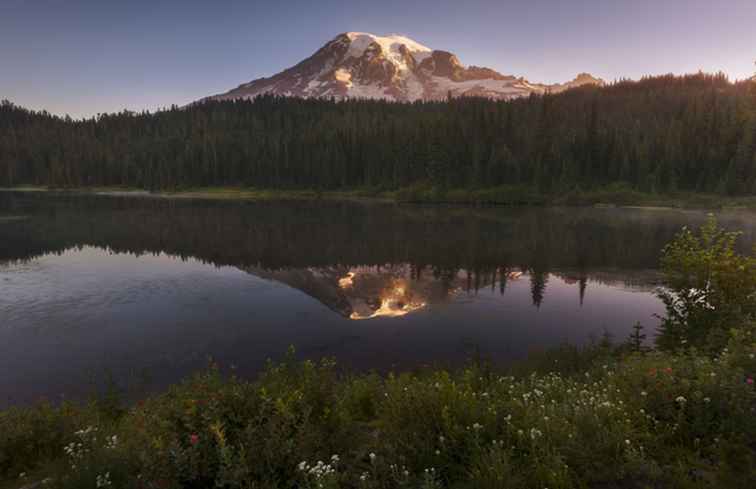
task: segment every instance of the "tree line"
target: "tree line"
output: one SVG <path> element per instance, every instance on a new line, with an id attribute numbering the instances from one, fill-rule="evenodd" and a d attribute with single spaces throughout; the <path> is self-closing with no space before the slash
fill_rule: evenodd
<path id="1" fill-rule="evenodd" d="M 528 273 L 534 305 L 541 305 L 551 274 L 577 285 L 581 298 L 589 282 L 618 283 L 646 288 L 660 284 L 661 276 L 651 271 L 658 266 L 659 249 L 673 238 L 683 224 L 698 226 L 704 214 L 649 216 L 647 212 L 628 210 L 619 215 L 611 209 L 527 209 L 512 213 L 496 209 L 458 209 L 406 206 L 380 206 L 330 200 L 245 203 L 216 200 L 141 198 L 0 192 L 0 208 L 28 218 L 1 224 L 0 265 L 90 246 L 116 253 L 140 255 L 165 253 L 184 259 L 195 259 L 217 266 L 230 266 L 274 277 L 276 272 L 317 270 L 320 276 L 336 275 L 334 282 L 356 266 L 383 269 L 408 265 L 413 279 L 430 276 L 441 283 L 452 283 L 461 273 L 467 277 L 461 288 L 471 291 L 497 286 L 503 294 L 510 270 Z M 746 250 L 756 239 L 756 232 L 741 214 L 722 215 L 721 224 L 728 229 L 746 229 L 738 253 Z"/>
<path id="2" fill-rule="evenodd" d="M 396 103 L 372 100 L 341 101 L 263 96 L 250 100 L 212 101 L 150 113 L 121 112 L 77 120 L 24 109 L 4 100 L 0 106 L 0 186 L 31 184 L 59 187 L 126 186 L 155 190 L 216 186 L 243 186 L 284 189 L 323 189 L 370 188 L 388 190 L 424 185 L 445 189 L 516 185 L 547 193 L 589 189 L 618 183 L 640 191 L 660 193 L 682 191 L 743 195 L 756 193 L 756 82 L 730 82 L 723 74 L 701 74 L 651 77 L 636 81 L 621 80 L 605 87 L 585 86 L 558 94 L 535 95 L 506 102 L 464 97 L 440 102 Z"/>

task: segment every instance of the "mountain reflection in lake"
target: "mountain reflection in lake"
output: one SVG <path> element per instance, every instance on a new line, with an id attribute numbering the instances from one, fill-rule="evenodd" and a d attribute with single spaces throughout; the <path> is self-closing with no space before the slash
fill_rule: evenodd
<path id="1" fill-rule="evenodd" d="M 550 208 L 536 209 L 474 209 L 329 202 L 238 202 L 54 195 L 0 192 L 0 405 L 28 402 L 40 396 L 78 398 L 92 389 L 89 379 L 112 375 L 118 382 L 158 389 L 205 366 L 209 357 L 241 375 L 251 376 L 263 367 L 265 358 L 278 358 L 292 344 L 303 358 L 334 356 L 343 364 L 362 369 L 411 368 L 426 364 L 457 365 L 477 352 L 499 364 L 565 341 L 582 343 L 607 331 L 620 341 L 639 320 L 652 332 L 663 309 L 652 290 L 659 284 L 658 251 L 684 225 L 700 225 L 704 212 L 659 210 Z M 729 212 L 718 215 L 724 227 L 745 230 L 742 247 L 754 243 L 755 213 Z"/>

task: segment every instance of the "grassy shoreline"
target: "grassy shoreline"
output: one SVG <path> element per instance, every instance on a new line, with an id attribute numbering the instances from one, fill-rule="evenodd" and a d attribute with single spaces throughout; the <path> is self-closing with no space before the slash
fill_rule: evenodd
<path id="1" fill-rule="evenodd" d="M 541 194 L 527 188 L 513 187 L 503 187 L 471 190 L 467 189 L 440 190 L 432 187 L 415 187 L 389 191 L 374 189 L 356 189 L 332 191 L 277 189 L 261 189 L 242 187 L 211 187 L 155 191 L 126 187 L 51 188 L 43 186 L 0 187 L 0 191 L 13 192 L 61 192 L 75 194 L 90 194 L 112 196 L 133 196 L 181 199 L 255 200 L 352 200 L 387 203 L 451 205 L 474 206 L 486 205 L 495 206 L 534 206 L 553 205 L 576 206 L 703 209 L 756 209 L 756 196 L 729 197 L 713 194 L 682 193 L 660 195 L 634 191 L 619 187 L 609 187 L 591 191 L 550 194 Z"/>

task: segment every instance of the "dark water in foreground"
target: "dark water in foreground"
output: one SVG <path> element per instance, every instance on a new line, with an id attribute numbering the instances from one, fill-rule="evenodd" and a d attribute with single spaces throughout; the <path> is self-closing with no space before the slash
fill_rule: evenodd
<path id="1" fill-rule="evenodd" d="M 135 389 L 157 390 L 205 366 L 210 356 L 225 369 L 250 377 L 262 368 L 267 357 L 278 358 L 293 344 L 302 358 L 337 357 L 340 363 L 360 369 L 410 368 L 426 364 L 457 365 L 477 352 L 502 364 L 565 341 L 583 343 L 605 331 L 622 340 L 636 320 L 652 331 L 663 308 L 652 292 L 659 282 L 658 251 L 684 225 L 700 225 L 706 213 L 696 211 L 552 208 L 540 209 L 470 209 L 325 202 L 237 202 L 42 195 L 0 192 L 0 406 L 28 402 L 43 396 L 53 400 L 82 397 L 107 375 Z M 724 227 L 744 230 L 743 247 L 756 241 L 756 213 L 730 212 L 718 214 Z"/>

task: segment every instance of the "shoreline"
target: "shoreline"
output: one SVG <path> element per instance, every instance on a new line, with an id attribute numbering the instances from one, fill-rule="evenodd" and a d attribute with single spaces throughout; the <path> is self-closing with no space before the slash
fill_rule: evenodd
<path id="1" fill-rule="evenodd" d="M 390 204 L 470 207 L 538 207 L 549 206 L 640 209 L 647 210 L 756 210 L 756 196 L 729 197 L 707 194 L 655 195 L 636 193 L 629 197 L 625 195 L 597 195 L 587 194 L 579 196 L 564 194 L 529 196 L 523 198 L 511 197 L 503 189 L 459 190 L 450 190 L 443 197 L 432 191 L 407 195 L 407 189 L 392 191 L 374 191 L 358 189 L 331 191 L 264 189 L 237 187 L 216 187 L 198 188 L 170 191 L 165 190 L 153 191 L 138 188 L 116 187 L 52 188 L 43 186 L 20 186 L 16 187 L 0 187 L 0 192 L 53 193 L 76 195 L 91 195 L 117 197 L 133 197 L 175 199 L 267 201 L 278 200 L 316 200 L 349 201 Z"/>

